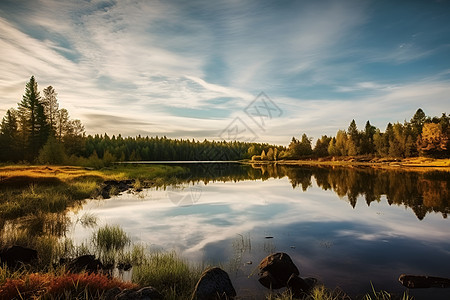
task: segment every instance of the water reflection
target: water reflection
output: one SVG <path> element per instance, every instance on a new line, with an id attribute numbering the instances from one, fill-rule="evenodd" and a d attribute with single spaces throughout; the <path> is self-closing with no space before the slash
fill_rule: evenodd
<path id="1" fill-rule="evenodd" d="M 232 275 L 233 283 L 241 296 L 263 291 L 252 274 L 260 260 L 268 254 L 277 251 L 287 252 L 299 267 L 302 276 L 314 276 L 329 287 L 339 286 L 354 295 L 370 290 L 370 280 L 377 288 L 395 291 L 403 290 L 397 281 L 399 274 L 404 273 L 450 277 L 450 235 L 448 231 L 449 191 L 450 176 L 448 172 L 412 172 L 400 170 L 383 170 L 368 168 L 320 167 L 301 167 L 277 165 L 193 164 L 186 166 L 191 170 L 173 180 L 178 185 L 170 187 L 162 183 L 137 195 L 126 193 L 108 200 L 91 200 L 67 215 L 47 215 L 9 224 L 9 229 L 20 228 L 28 234 L 66 236 L 73 238 L 76 244 L 87 242 L 94 231 L 93 225 L 118 224 L 137 242 L 142 242 L 154 249 L 175 250 L 189 260 L 224 265 Z M 189 205 L 182 205 L 170 198 L 169 193 L 188 193 L 192 190 L 186 186 L 201 190 L 200 197 Z"/>
<path id="2" fill-rule="evenodd" d="M 291 187 L 292 179 L 288 177 L 258 181 L 219 182 L 195 183 L 202 191 L 202 196 L 196 204 L 191 206 L 176 206 L 168 199 L 166 191 L 154 188 L 147 192 L 153 197 L 141 199 L 130 194 L 124 194 L 106 201 L 92 201 L 85 205 L 83 212 L 94 214 L 104 223 L 118 224 L 134 237 L 135 242 L 144 242 L 154 249 L 175 250 L 192 261 L 224 265 L 232 275 L 233 283 L 239 291 L 265 292 L 258 284 L 255 276 L 250 276 L 262 258 L 275 251 L 287 252 L 299 266 L 302 276 L 314 276 L 330 287 L 338 286 L 355 295 L 370 290 L 370 280 L 376 287 L 396 291 L 403 290 L 396 280 L 401 273 L 426 274 L 446 277 L 450 268 L 450 237 L 447 221 L 438 214 L 431 213 L 423 220 L 418 220 L 408 207 L 389 205 L 385 194 L 368 206 L 362 196 L 358 196 L 355 208 L 350 207 L 347 201 L 341 201 L 332 190 L 323 191 L 311 176 L 303 176 L 312 182 L 303 181 L 306 192 Z M 88 238 L 92 231 L 77 227 L 74 236 L 80 242 Z"/>
<path id="3" fill-rule="evenodd" d="M 411 208 L 419 220 L 423 219 L 427 213 L 438 212 L 446 219 L 450 209 L 450 172 L 444 171 L 416 172 L 404 170 L 391 170 L 362 167 L 353 168 L 345 167 L 294 166 L 274 164 L 254 164 L 250 165 L 230 164 L 193 164 L 187 166 L 191 171 L 178 179 L 178 180 L 195 184 L 201 183 L 206 185 L 210 182 L 226 182 L 231 181 L 236 182 L 244 180 L 266 180 L 272 178 L 279 178 L 288 177 L 293 189 L 300 189 L 305 192 L 312 186 L 314 180 L 316 185 L 324 190 L 332 190 L 340 197 L 346 199 L 354 209 L 358 200 L 362 197 L 369 207 L 372 202 L 380 202 L 381 196 L 385 195 L 389 204 L 403 205 Z"/>

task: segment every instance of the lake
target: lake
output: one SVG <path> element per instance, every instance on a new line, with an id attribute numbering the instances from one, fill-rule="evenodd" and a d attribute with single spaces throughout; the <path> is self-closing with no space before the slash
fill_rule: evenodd
<path id="1" fill-rule="evenodd" d="M 146 189 L 139 193 L 124 193 L 107 200 L 89 200 L 81 208 L 70 214 L 74 224 L 71 236 L 78 243 L 88 240 L 95 228 L 85 228 L 77 220 L 87 213 L 98 218 L 98 225 L 118 224 L 130 235 L 135 243 L 143 242 L 152 249 L 174 250 L 190 261 L 221 265 L 229 274 L 240 297 L 257 297 L 266 291 L 257 281 L 257 266 L 261 259 L 271 253 L 280 251 L 288 253 L 298 267 L 302 277 L 314 277 L 329 288 L 339 287 L 353 296 L 371 291 L 371 282 L 376 289 L 400 292 L 405 290 L 398 281 L 400 273 L 450 277 L 450 223 L 447 217 L 450 210 L 450 172 L 417 172 L 368 168 L 222 164 L 182 164 L 190 171 L 180 176 L 178 185 Z M 427 289 L 409 291 L 419 299 L 450 299 L 450 290 Z"/>

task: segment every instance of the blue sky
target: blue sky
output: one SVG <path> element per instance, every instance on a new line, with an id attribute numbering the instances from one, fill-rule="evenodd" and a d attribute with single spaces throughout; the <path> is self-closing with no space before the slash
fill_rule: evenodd
<path id="1" fill-rule="evenodd" d="M 50 84 L 56 89 L 61 107 L 68 109 L 72 117 L 80 119 L 85 125 L 87 133 L 101 133 L 129 135 L 164 135 L 175 138 L 216 139 L 231 139 L 237 136 L 244 140 L 261 141 L 287 145 L 293 136 L 299 136 L 304 132 L 317 139 L 321 134 L 334 135 L 338 129 L 345 129 L 353 118 L 361 130 L 367 120 L 384 131 L 387 122 L 408 121 L 420 106 L 431 117 L 450 110 L 450 1 L 156 1 L 68 1 L 46 0 L 34 1 L 0 0 L 0 114 L 17 105 L 23 95 L 25 84 L 32 74 L 36 77 L 41 90 Z M 245 134 L 236 135 L 230 134 L 235 129 Z M 256 97 L 265 92 L 264 100 Z"/>

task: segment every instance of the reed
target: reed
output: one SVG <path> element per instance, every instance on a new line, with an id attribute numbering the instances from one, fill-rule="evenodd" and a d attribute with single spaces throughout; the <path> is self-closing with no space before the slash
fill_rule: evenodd
<path id="1" fill-rule="evenodd" d="M 106 225 L 100 228 L 94 233 L 92 241 L 97 249 L 101 251 L 108 251 L 112 250 L 115 251 L 119 250 L 123 250 L 125 246 L 129 245 L 131 241 L 129 237 L 122 228 L 116 225 Z"/>
<path id="2" fill-rule="evenodd" d="M 202 268 L 189 265 L 186 261 L 181 258 L 174 252 L 154 252 L 146 255 L 142 264 L 133 268 L 132 281 L 142 286 L 152 286 L 162 293 L 165 299 L 189 299 L 192 293 L 196 283 L 199 278 L 202 271 Z"/>

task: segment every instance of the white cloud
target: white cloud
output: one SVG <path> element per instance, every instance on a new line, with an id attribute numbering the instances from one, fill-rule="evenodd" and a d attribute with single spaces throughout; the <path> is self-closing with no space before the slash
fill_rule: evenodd
<path id="1" fill-rule="evenodd" d="M 1 14 L 0 21 L 0 70 L 0 114 L 19 103 L 29 76 L 35 75 L 41 89 L 50 84 L 58 91 L 61 106 L 68 109 L 72 117 L 81 119 L 89 133 L 102 132 L 129 135 L 143 134 L 203 138 L 217 138 L 214 133 L 222 130 L 238 115 L 256 132 L 261 141 L 288 144 L 291 137 L 305 132 L 314 137 L 324 134 L 333 135 L 355 118 L 360 127 L 368 120 L 383 130 L 387 123 L 409 119 L 417 108 L 422 107 L 428 115 L 437 115 L 448 110 L 448 70 L 429 78 L 414 82 L 386 82 L 381 78 L 357 72 L 360 63 L 381 56 L 378 52 L 364 52 L 346 45 L 361 29 L 369 17 L 366 5 L 359 2 L 348 1 L 292 4 L 290 9 L 270 4 L 230 2 L 215 5 L 193 1 L 186 5 L 167 1 L 146 1 L 93 2 L 42 0 L 21 9 L 19 4 L 13 15 Z M 242 111 L 260 91 L 265 91 L 285 113 L 281 118 L 272 120 L 264 130 L 259 129 Z M 384 59 L 395 61 L 397 57 L 424 57 L 437 51 L 427 49 L 419 55 L 408 54 L 419 49 L 406 44 Z M 329 91 L 316 91 L 314 98 L 304 95 L 309 87 L 326 86 Z M 362 95 L 356 99 L 344 100 L 332 92 Z M 106 115 L 103 125 L 88 116 Z M 217 56 L 223 64 L 206 68 Z M 198 111 L 198 116 L 183 114 L 182 110 Z M 135 120 L 136 125 L 129 125 L 119 117 Z M 344 60 L 354 54 L 355 60 Z M 211 110 L 222 113 L 212 115 Z M 336 63 L 340 59 L 346 62 Z"/>

